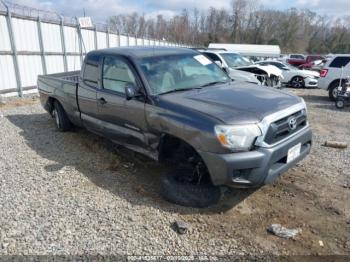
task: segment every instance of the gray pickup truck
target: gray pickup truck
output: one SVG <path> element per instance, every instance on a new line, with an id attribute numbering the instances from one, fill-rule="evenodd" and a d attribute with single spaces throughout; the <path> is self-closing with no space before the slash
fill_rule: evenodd
<path id="1" fill-rule="evenodd" d="M 38 85 L 42 105 L 55 119 L 56 126 L 61 131 L 68 131 L 75 126 L 83 127 L 116 143 L 160 161 L 175 165 L 174 169 L 162 177 L 161 193 L 166 199 L 182 205 L 204 207 L 215 203 L 220 199 L 219 186 L 227 186 L 241 188 L 259 187 L 270 182 L 301 160 L 310 152 L 312 141 L 312 133 L 308 123 L 306 105 L 302 99 L 283 91 L 263 87 L 243 82 L 232 81 L 221 68 L 197 51 L 183 48 L 148 47 L 130 47 L 128 48 L 114 48 L 92 51 L 87 54 L 81 71 L 39 76 Z"/>

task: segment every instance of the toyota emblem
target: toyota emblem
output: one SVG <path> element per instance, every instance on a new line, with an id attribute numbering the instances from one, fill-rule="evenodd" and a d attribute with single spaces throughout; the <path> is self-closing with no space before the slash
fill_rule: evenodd
<path id="1" fill-rule="evenodd" d="M 297 122 L 296 118 L 293 118 L 289 119 L 289 127 L 291 130 L 295 130 L 297 126 Z"/>

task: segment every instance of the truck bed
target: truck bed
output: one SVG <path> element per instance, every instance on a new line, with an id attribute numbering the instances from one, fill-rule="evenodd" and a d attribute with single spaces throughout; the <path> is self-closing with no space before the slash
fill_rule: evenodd
<path id="1" fill-rule="evenodd" d="M 52 93 L 58 88 L 62 88 L 65 89 L 69 88 L 76 89 L 77 86 L 79 82 L 80 72 L 81 71 L 69 71 L 71 72 L 55 73 L 56 74 L 40 75 L 38 77 L 38 81 L 37 85 L 38 85 L 39 92 Z"/>
<path id="2" fill-rule="evenodd" d="M 80 70 L 76 71 L 71 71 L 67 72 L 59 73 L 45 75 L 41 75 L 40 74 L 39 79 L 48 79 L 62 81 L 74 83 L 78 83 L 80 75 Z"/>
<path id="3" fill-rule="evenodd" d="M 46 110 L 50 111 L 48 99 L 50 97 L 58 100 L 65 110 L 68 116 L 73 120 L 79 117 L 79 109 L 77 97 L 78 88 L 80 75 L 80 71 L 72 71 L 68 72 L 60 73 L 45 75 L 39 75 L 37 84 L 38 88 L 40 94 L 41 102 Z"/>

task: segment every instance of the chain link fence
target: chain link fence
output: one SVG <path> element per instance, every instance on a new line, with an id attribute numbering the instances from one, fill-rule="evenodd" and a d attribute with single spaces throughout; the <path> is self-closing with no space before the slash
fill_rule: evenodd
<path id="1" fill-rule="evenodd" d="M 93 28 L 81 28 L 76 18 L 62 16 L 55 12 L 19 5 L 4 0 L 0 0 L 0 95 L 17 95 L 21 96 L 27 92 L 32 92 L 36 90 L 36 80 L 38 75 L 79 70 L 86 53 L 92 50 L 111 47 L 132 46 L 140 45 L 145 46 L 185 46 L 178 43 L 169 42 L 159 39 L 153 39 L 139 38 L 136 36 L 124 35 L 110 29 L 107 24 L 101 23 L 93 23 Z"/>

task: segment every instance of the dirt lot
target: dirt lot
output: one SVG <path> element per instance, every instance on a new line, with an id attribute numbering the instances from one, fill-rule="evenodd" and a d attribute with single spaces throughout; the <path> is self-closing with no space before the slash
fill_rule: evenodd
<path id="1" fill-rule="evenodd" d="M 53 121 L 41 108 L 37 100 L 12 100 L 0 106 L 0 201 L 1 205 L 0 226 L 0 254 L 59 254 L 63 255 L 94 254 L 109 255 L 113 254 L 130 255 L 187 255 L 191 254 L 224 255 L 264 254 L 281 255 L 350 255 L 350 149 L 337 149 L 321 146 L 327 140 L 338 140 L 350 143 L 350 108 L 339 112 L 328 99 L 326 92 L 322 90 L 288 90 L 303 97 L 308 105 L 310 122 L 314 132 L 314 142 L 312 153 L 303 161 L 273 184 L 254 191 L 228 191 L 219 205 L 208 209 L 192 209 L 169 204 L 158 196 L 159 177 L 168 168 L 156 164 L 142 156 L 113 145 L 104 139 L 83 130 L 67 133 L 56 132 Z M 293 240 L 283 239 L 267 233 L 267 227 L 274 222 L 290 228 L 301 228 L 302 232 Z M 180 236 L 172 230 L 171 225 L 177 219 L 189 224 L 189 233 Z"/>

